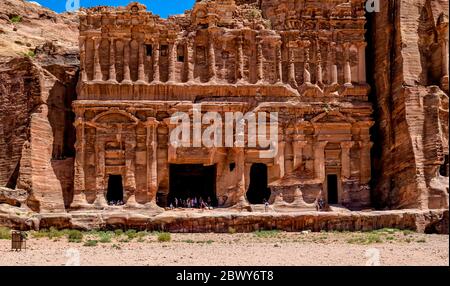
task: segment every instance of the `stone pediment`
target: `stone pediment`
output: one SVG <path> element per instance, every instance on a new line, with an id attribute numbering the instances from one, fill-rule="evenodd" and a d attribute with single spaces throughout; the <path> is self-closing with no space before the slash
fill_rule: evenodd
<path id="1" fill-rule="evenodd" d="M 313 123 L 352 123 L 356 122 L 356 120 L 349 116 L 347 116 L 338 111 L 333 110 L 331 111 L 327 111 L 320 114 L 315 117 L 310 121 Z"/>
<path id="2" fill-rule="evenodd" d="M 136 124 L 140 121 L 138 119 L 129 113 L 125 111 L 117 109 L 111 109 L 107 111 L 99 114 L 92 120 L 93 123 L 100 124 L 132 124 Z"/>

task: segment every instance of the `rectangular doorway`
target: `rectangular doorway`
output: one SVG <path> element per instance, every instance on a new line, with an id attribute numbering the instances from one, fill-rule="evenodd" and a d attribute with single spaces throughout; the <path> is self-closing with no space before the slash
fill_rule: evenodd
<path id="1" fill-rule="evenodd" d="M 171 164 L 169 172 L 169 193 L 167 203 L 169 205 L 175 201 L 175 198 L 185 200 L 189 198 L 191 199 L 195 198 L 199 199 L 201 198 L 205 201 L 211 200 L 212 206 L 217 206 L 216 187 L 216 166 L 205 166 L 198 164 Z"/>
<path id="2" fill-rule="evenodd" d="M 328 175 L 327 176 L 327 192 L 328 204 L 338 204 L 338 178 L 336 174 L 330 174 Z"/>

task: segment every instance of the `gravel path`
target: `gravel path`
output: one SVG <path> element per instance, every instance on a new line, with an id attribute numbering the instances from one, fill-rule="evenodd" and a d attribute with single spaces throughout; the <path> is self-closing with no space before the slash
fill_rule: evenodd
<path id="1" fill-rule="evenodd" d="M 85 235 L 82 243 L 69 243 L 65 236 L 58 239 L 38 238 L 31 238 L 27 241 L 28 247 L 26 251 L 14 252 L 10 250 L 10 240 L 0 240 L 0 265 L 64 265 L 78 262 L 78 255 L 80 265 L 187 265 L 191 266 L 212 265 L 326 265 L 365 265 L 369 262 L 382 265 L 449 265 L 449 235 L 430 235 L 400 232 L 375 234 L 355 233 L 286 233 L 267 232 L 269 233 L 225 234 L 171 234 L 171 242 L 157 242 L 157 234 L 149 234 L 140 239 L 136 238 L 127 242 L 124 236 L 120 237 L 114 236 L 109 243 L 99 243 L 95 246 L 85 246 L 85 241 L 98 239 L 95 234 Z"/>

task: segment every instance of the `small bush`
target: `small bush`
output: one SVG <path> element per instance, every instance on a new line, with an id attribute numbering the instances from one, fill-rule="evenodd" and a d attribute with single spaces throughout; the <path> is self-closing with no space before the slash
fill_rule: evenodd
<path id="1" fill-rule="evenodd" d="M 425 243 L 426 241 L 426 240 L 422 238 L 423 239 L 419 239 L 415 242 L 420 243 Z"/>
<path id="2" fill-rule="evenodd" d="M 115 244 L 114 243 L 111 247 L 115 249 L 120 250 L 121 248 L 119 245 Z"/>
<path id="3" fill-rule="evenodd" d="M 277 236 L 280 232 L 279 230 L 263 230 L 254 232 L 255 237 L 264 238 L 268 238 Z"/>
<path id="4" fill-rule="evenodd" d="M 0 227 L 0 239 L 9 239 L 7 240 L 11 239 L 11 230 L 9 228 L 5 227 Z"/>
<path id="5" fill-rule="evenodd" d="M 166 232 L 163 232 L 158 234 L 158 241 L 161 242 L 167 242 L 171 240 L 171 234 Z"/>
<path id="6" fill-rule="evenodd" d="M 136 230 L 128 230 L 124 233 L 127 235 L 129 240 L 130 240 L 134 239 L 137 235 Z"/>
<path id="7" fill-rule="evenodd" d="M 122 229 L 116 229 L 114 232 L 115 235 L 118 236 L 124 235 L 122 234 L 124 233 Z"/>
<path id="8" fill-rule="evenodd" d="M 92 247 L 97 246 L 98 241 L 96 240 L 87 240 L 83 245 L 83 246 Z"/>
<path id="9" fill-rule="evenodd" d="M 111 241 L 112 233 L 106 232 L 103 232 L 99 233 L 99 242 L 102 243 L 110 243 Z"/>
<path id="10" fill-rule="evenodd" d="M 68 231 L 68 238 L 69 242 L 81 242 L 83 238 L 83 234 L 78 230 L 72 230 Z"/>
<path id="11" fill-rule="evenodd" d="M 193 243 L 195 242 L 191 239 L 187 239 L 189 240 L 183 240 L 183 242 L 188 243 Z"/>
<path id="12" fill-rule="evenodd" d="M 231 234 L 235 234 L 236 233 L 236 229 L 232 227 L 229 227 L 228 229 L 228 233 Z"/>
<path id="13" fill-rule="evenodd" d="M 26 57 L 33 58 L 36 56 L 36 55 L 34 51 L 29 51 L 22 54 Z"/>
<path id="14" fill-rule="evenodd" d="M 12 23 L 18 23 L 22 21 L 22 17 L 20 15 L 16 15 L 12 17 L 11 16 L 10 21 Z"/>
<path id="15" fill-rule="evenodd" d="M 47 237 L 50 239 L 57 238 L 59 238 L 65 235 L 65 231 L 63 230 L 61 231 L 57 229 L 54 227 L 50 227 L 50 228 L 47 233 Z"/>

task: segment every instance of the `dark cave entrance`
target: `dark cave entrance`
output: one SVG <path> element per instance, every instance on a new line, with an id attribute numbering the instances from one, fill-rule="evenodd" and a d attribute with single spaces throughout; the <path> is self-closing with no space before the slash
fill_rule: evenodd
<path id="1" fill-rule="evenodd" d="M 328 204 L 337 204 L 338 202 L 338 179 L 336 174 L 329 174 L 331 175 L 327 175 L 327 190 Z"/>
<path id="2" fill-rule="evenodd" d="M 121 201 L 123 202 L 123 189 L 122 176 L 120 175 L 110 175 L 108 181 L 108 186 L 106 198 L 108 203 L 116 202 Z"/>
<path id="3" fill-rule="evenodd" d="M 441 176 L 449 177 L 449 155 L 447 154 L 448 155 L 444 155 L 444 162 L 440 167 L 439 172 Z"/>
<path id="4" fill-rule="evenodd" d="M 172 203 L 175 207 L 175 197 L 179 200 L 184 200 L 196 198 L 198 201 L 201 197 L 206 202 L 210 199 L 210 204 L 215 207 L 217 206 L 216 187 L 216 165 L 209 166 L 205 166 L 198 164 L 170 164 L 169 187 L 169 193 L 167 202 L 168 206 Z"/>
<path id="5" fill-rule="evenodd" d="M 249 188 L 246 195 L 249 203 L 254 204 L 262 204 L 265 200 L 268 201 L 271 194 L 270 188 L 268 188 L 268 174 L 267 165 L 260 163 L 252 164 L 250 172 L 250 181 Z"/>

